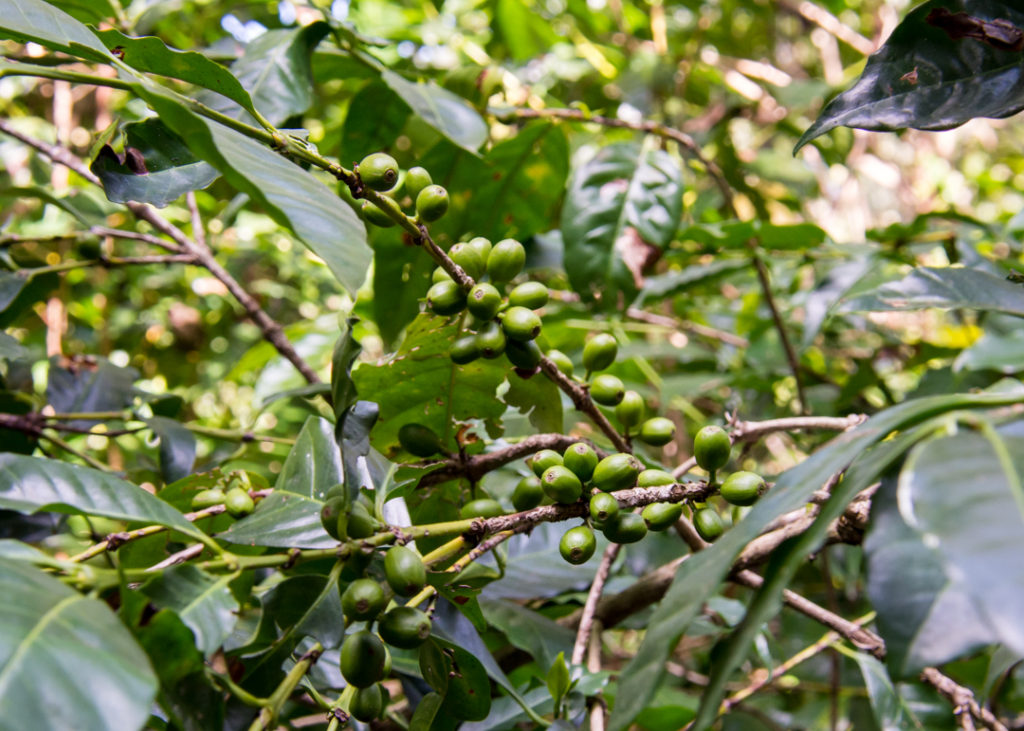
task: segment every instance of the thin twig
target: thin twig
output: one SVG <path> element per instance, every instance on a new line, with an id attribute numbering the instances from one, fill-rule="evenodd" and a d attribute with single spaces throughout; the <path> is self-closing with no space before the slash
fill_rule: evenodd
<path id="1" fill-rule="evenodd" d="M 798 357 L 787 332 L 781 315 L 771 290 L 768 271 L 759 253 L 755 250 L 752 255 L 755 269 L 765 301 L 768 306 L 794 379 L 797 392 L 798 410 L 806 415 L 808 406 L 802 380 Z M 753 243 L 751 248 L 757 248 Z"/>
<path id="2" fill-rule="evenodd" d="M 639 308 L 628 308 L 625 313 L 628 318 L 674 330 L 685 330 L 706 338 L 718 340 L 729 345 L 742 348 L 748 347 L 750 343 L 747 339 L 737 335 L 705 325 L 686 320 L 682 320 L 664 315 L 648 312 Z"/>
<path id="3" fill-rule="evenodd" d="M 591 641 L 591 632 L 595 624 L 594 620 L 597 604 L 601 596 L 612 565 L 619 554 L 623 544 L 611 543 L 605 550 L 589 590 L 583 609 L 571 657 L 571 664 L 576 665 L 583 663 L 584 655 Z"/>
<path id="4" fill-rule="evenodd" d="M 270 342 L 282 356 L 291 362 L 309 383 L 318 383 L 322 380 L 297 352 L 285 335 L 281 326 L 266 313 L 259 304 L 215 258 L 210 249 L 189 238 L 183 231 L 165 219 L 149 205 L 129 201 L 125 206 L 137 217 L 148 222 L 158 231 L 171 238 L 186 253 L 192 254 L 196 259 L 196 263 L 204 267 L 227 288 L 259 328 L 264 338 Z M 93 184 L 102 187 L 99 180 L 82 161 L 65 148 L 47 143 L 19 132 L 6 120 L 0 119 L 0 131 L 37 150 L 55 162 L 66 166 Z"/>

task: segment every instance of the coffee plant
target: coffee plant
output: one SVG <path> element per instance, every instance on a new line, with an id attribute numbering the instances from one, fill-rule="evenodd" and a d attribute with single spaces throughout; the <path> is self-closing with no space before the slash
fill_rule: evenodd
<path id="1" fill-rule="evenodd" d="M 490 1 L 0 0 L 0 587 L 0 729 L 651 729 L 1024 729 L 1024 299 L 1021 132 L 1012 115 L 1024 108 L 1024 13 L 1014 2 L 763 2 L 735 0 Z"/>

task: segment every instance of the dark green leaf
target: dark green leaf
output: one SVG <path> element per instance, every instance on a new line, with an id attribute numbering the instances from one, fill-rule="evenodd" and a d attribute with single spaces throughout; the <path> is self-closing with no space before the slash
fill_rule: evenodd
<path id="1" fill-rule="evenodd" d="M 220 175 L 211 165 L 196 158 L 181 139 L 167 128 L 159 119 L 149 119 L 142 122 L 129 124 L 125 128 L 125 152 L 119 155 L 110 146 L 104 145 L 90 165 L 90 170 L 99 177 L 109 200 L 119 203 L 133 201 L 149 203 L 158 207 L 164 207 L 189 191 L 205 188 Z"/>
<path id="2" fill-rule="evenodd" d="M 857 663 L 861 671 L 878 727 L 884 731 L 895 731 L 908 728 L 920 728 L 920 722 L 915 718 L 901 698 L 886 670 L 885 665 L 875 658 L 864 653 L 847 652 Z"/>
<path id="3" fill-rule="evenodd" d="M 0 0 L 0 37 L 23 41 L 34 41 L 50 49 L 93 61 L 108 63 L 114 59 L 106 48 L 89 28 L 67 13 L 41 0 Z"/>
<path id="4" fill-rule="evenodd" d="M 411 82 L 396 73 L 385 69 L 381 74 L 382 80 L 408 104 L 411 109 L 426 123 L 454 143 L 470 152 L 474 152 L 486 141 L 488 134 L 488 127 L 479 114 L 460 97 L 432 82 L 422 83 Z"/>
<path id="5" fill-rule="evenodd" d="M 726 575 L 741 550 L 778 516 L 804 505 L 815 490 L 869 447 L 899 429 L 904 429 L 932 416 L 957 408 L 984 408 L 1024 400 L 1021 394 L 955 394 L 917 399 L 891 408 L 876 415 L 863 425 L 838 437 L 798 466 L 782 474 L 772 489 L 736 524 L 711 546 L 682 563 L 671 586 L 651 619 L 643 642 L 636 656 L 624 670 L 620 682 L 620 691 L 610 724 L 612 729 L 624 729 L 644 708 L 663 676 L 665 660 L 706 600 Z"/>
<path id="6" fill-rule="evenodd" d="M 351 379 L 351 368 L 362 349 L 359 343 L 353 336 L 353 327 L 359 322 L 358 318 L 348 318 L 343 332 L 339 336 L 332 354 L 332 363 L 330 392 L 332 396 L 334 413 L 339 427 L 342 423 L 342 416 L 356 400 L 357 396 L 354 385 Z"/>
<path id="7" fill-rule="evenodd" d="M 420 304 L 431 284 L 431 274 L 436 265 L 432 257 L 420 246 L 409 246 L 403 233 L 396 228 L 378 232 L 371 238 L 375 258 L 373 276 L 374 296 L 373 300 L 374 318 L 386 343 L 391 344 L 396 341 L 404 329 L 419 313 Z"/>
<path id="8" fill-rule="evenodd" d="M 546 676 L 546 684 L 557 708 L 563 698 L 568 691 L 570 683 L 569 669 L 564 657 L 564 653 L 560 652 L 551 665 Z"/>
<path id="9" fill-rule="evenodd" d="M 344 621 L 337 581 L 326 575 L 302 575 L 289 578 L 277 585 L 263 597 L 264 612 L 277 628 L 284 633 L 278 643 L 284 640 L 297 640 L 303 636 L 311 636 L 328 648 L 333 648 L 340 645 L 344 632 Z"/>
<path id="10" fill-rule="evenodd" d="M 397 432 L 406 423 L 420 423 L 434 430 L 447 446 L 454 447 L 454 419 L 499 419 L 505 408 L 495 397 L 496 390 L 505 378 L 505 367 L 500 362 L 480 360 L 461 366 L 454 364 L 448 356 L 449 347 L 458 324 L 446 318 L 422 313 L 410 326 L 400 349 L 388 360 L 380 365 L 360 364 L 352 374 L 361 398 L 380 404 L 380 418 L 373 432 L 374 444 L 386 454 L 397 451 Z"/>
<path id="11" fill-rule="evenodd" d="M 411 113 L 409 106 L 390 88 L 381 81 L 377 80 L 365 86 L 352 98 L 343 128 L 341 149 L 339 154 L 341 165 L 352 166 L 371 153 L 390 150 L 400 135 Z"/>
<path id="12" fill-rule="evenodd" d="M 937 130 L 955 127 L 975 117 L 1005 118 L 1024 108 L 1024 69 L 1019 48 L 1000 40 L 998 32 L 989 36 L 982 23 L 999 21 L 1012 38 L 1022 39 L 1024 13 L 1016 4 L 993 0 L 931 0 L 913 9 L 894 31 L 882 48 L 870 57 L 862 75 L 855 85 L 832 100 L 798 142 L 796 149 L 837 126 L 845 126 L 873 130 L 891 130 L 905 128 Z"/>
<path id="13" fill-rule="evenodd" d="M 316 254 L 321 257 L 341 284 L 350 292 L 355 292 L 362 284 L 370 259 L 370 252 L 365 243 L 365 228 L 357 215 L 312 174 L 289 162 L 266 147 L 236 131 L 193 114 L 165 91 L 147 82 L 139 84 L 138 91 L 160 115 L 162 120 L 187 142 L 194 153 L 216 167 L 232 185 L 251 196 L 278 223 L 289 228 Z"/>
<path id="14" fill-rule="evenodd" d="M 275 491 L 260 503 L 253 514 L 236 522 L 219 537 L 234 543 L 280 547 L 327 548 L 338 544 L 323 529 L 319 515 L 323 499 L 328 489 L 344 481 L 344 473 L 340 452 L 334 438 L 334 426 L 323 418 L 311 417 L 305 424 L 289 454 L 275 484 Z"/>
<path id="15" fill-rule="evenodd" d="M 0 593 L 5 598 L 0 613 L 0 712 L 4 726 L 13 729 L 43 728 L 100 731 L 115 728 L 132 729 L 144 726 L 158 684 L 147 659 L 124 626 L 103 602 L 85 597 L 31 566 L 5 560 L 0 561 Z"/>
<path id="16" fill-rule="evenodd" d="M 86 514 L 166 526 L 191 536 L 204 535 L 176 510 L 140 487 L 112 475 L 89 468 L 59 462 L 49 459 L 4 453 L 0 457 L 0 508 L 31 514 L 41 510 L 48 510 L 67 513 L 81 512 Z"/>
<path id="17" fill-rule="evenodd" d="M 987 434 L 963 433 L 926 442 L 913 451 L 900 475 L 898 502 L 903 519 L 935 546 L 947 574 L 952 575 L 1001 642 L 1024 655 L 1024 629 L 1021 625 L 1019 607 L 1024 605 L 1024 555 L 1020 550 L 1020 536 L 1024 534 L 1024 491 L 1021 478 L 1024 473 L 1024 438 L 999 435 L 993 431 Z"/>
<path id="18" fill-rule="evenodd" d="M 140 374 L 134 369 L 115 366 L 106 360 L 98 360 L 94 366 L 83 365 L 64 368 L 59 365 L 59 358 L 55 356 L 51 361 L 46 394 L 48 402 L 57 413 L 74 413 L 116 411 L 123 409 L 131 404 L 133 397 L 133 384 Z M 87 427 L 98 422 L 87 420 L 74 420 L 68 423 L 82 427 Z"/>
<path id="19" fill-rule="evenodd" d="M 549 379 L 539 372 L 525 379 L 513 373 L 508 376 L 509 388 L 504 397 L 507 404 L 516 408 L 529 418 L 530 422 L 539 432 L 560 433 L 564 425 L 564 419 L 560 389 Z"/>
<path id="20" fill-rule="evenodd" d="M 886 643 L 886 665 L 896 678 L 911 678 L 928 665 L 940 665 L 978 647 L 995 641 L 995 636 L 978 612 L 961 582 L 952 580 L 947 574 L 937 550 L 927 546 L 921 533 L 910 528 L 900 515 L 896 500 L 895 480 L 883 480 L 882 486 L 873 496 L 870 526 L 865 539 L 868 568 L 867 592 L 878 614 L 878 630 Z"/>
<path id="21" fill-rule="evenodd" d="M 1012 282 L 979 269 L 947 267 L 942 268 L 918 267 L 901 280 L 884 284 L 874 290 L 845 301 L 840 306 L 840 311 L 863 311 L 914 310 L 934 307 L 939 308 L 966 308 L 995 311 L 1024 316 L 1024 285 Z"/>
<path id="22" fill-rule="evenodd" d="M 241 57 L 231 65 L 230 71 L 248 93 L 256 109 L 273 125 L 280 125 L 290 118 L 306 111 L 313 102 L 313 85 L 310 59 L 313 50 L 330 30 L 325 22 L 316 22 L 308 25 L 267 31 L 250 42 Z M 222 97 L 203 94 L 199 98 L 210 107 L 229 116 L 251 122 L 252 118 L 242 108 Z"/>
<path id="23" fill-rule="evenodd" d="M 751 266 L 748 261 L 721 258 L 709 264 L 693 266 L 646 278 L 644 285 L 637 298 L 637 306 L 680 294 L 693 286 L 709 283 L 730 273 Z"/>
<path id="24" fill-rule="evenodd" d="M 181 565 L 167 569 L 146 584 L 143 590 L 157 607 L 173 610 L 194 634 L 196 646 L 207 656 L 216 651 L 230 634 L 237 621 L 238 604 L 231 592 L 229 584 L 234 578 L 231 574 L 216 578 L 190 565 Z"/>
<path id="25" fill-rule="evenodd" d="M 197 453 L 197 441 L 193 433 L 176 420 L 163 417 L 152 417 L 146 421 L 160 441 L 159 448 L 161 472 L 165 482 L 169 483 L 183 478 L 191 474 Z"/>
<path id="26" fill-rule="evenodd" d="M 97 31 L 97 35 L 109 49 L 118 49 L 119 56 L 125 63 L 139 71 L 178 79 L 215 92 L 233 101 L 247 111 L 252 112 L 253 104 L 249 94 L 237 78 L 223 66 L 194 51 L 181 51 L 167 47 L 162 40 L 153 36 L 133 38 L 112 29 Z"/>
<path id="27" fill-rule="evenodd" d="M 115 17 L 116 13 L 109 0 L 50 0 L 51 4 L 58 7 L 82 22 L 96 25 L 98 21 L 108 20 Z"/>
<path id="28" fill-rule="evenodd" d="M 479 603 L 487 621 L 506 636 L 512 646 L 523 649 L 531 655 L 541 667 L 550 667 L 559 653 L 571 652 L 575 636 L 574 632 L 539 613 L 512 601 L 482 598 Z"/>
<path id="29" fill-rule="evenodd" d="M 609 307 L 617 304 L 617 292 L 624 292 L 630 301 L 644 284 L 643 272 L 646 264 L 657 257 L 674 236 L 682 213 L 682 183 L 679 165 L 662 150 L 646 150 L 640 145 L 617 143 L 603 148 L 591 159 L 573 171 L 562 213 L 561 228 L 565 246 L 565 263 L 570 282 L 577 292 L 591 300 L 598 291 Z"/>
<path id="30" fill-rule="evenodd" d="M 0 271 L 0 312 L 5 311 L 18 297 L 30 280 L 27 276 L 14 272 Z"/>

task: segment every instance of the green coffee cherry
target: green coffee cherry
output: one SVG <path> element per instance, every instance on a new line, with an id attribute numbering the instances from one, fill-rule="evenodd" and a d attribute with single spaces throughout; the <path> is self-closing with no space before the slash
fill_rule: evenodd
<path id="1" fill-rule="evenodd" d="M 612 492 L 633 487 L 641 470 L 642 466 L 636 458 L 626 453 L 616 453 L 605 458 L 599 462 L 594 471 L 592 481 L 595 488 L 605 492 Z"/>
<path id="2" fill-rule="evenodd" d="M 327 533 L 335 540 L 347 540 L 347 529 L 344 534 L 342 531 L 347 527 L 347 520 L 339 522 L 339 518 L 345 514 L 348 506 L 348 501 L 346 497 L 335 496 L 327 499 L 320 511 L 320 518 L 322 526 Z"/>
<path id="3" fill-rule="evenodd" d="M 671 420 L 664 417 L 654 417 L 645 421 L 641 426 L 639 437 L 643 442 L 652 446 L 663 446 L 673 440 L 675 436 L 675 425 Z"/>
<path id="4" fill-rule="evenodd" d="M 610 374 L 602 374 L 595 377 L 590 384 L 590 396 L 596 403 L 607 406 L 615 406 L 623 401 L 625 394 L 625 388 L 620 378 Z"/>
<path id="5" fill-rule="evenodd" d="M 380 522 L 370 514 L 369 510 L 362 502 L 355 502 L 350 508 L 345 518 L 347 535 L 351 539 L 360 540 L 374 535 L 381 526 Z M 339 527 L 341 524 L 341 519 L 339 519 Z"/>
<path id="6" fill-rule="evenodd" d="M 448 254 L 452 261 L 457 264 L 464 270 L 466 274 L 475 280 L 480 278 L 483 274 L 486 266 L 484 258 L 482 258 L 480 249 L 467 243 L 457 243 L 449 250 Z"/>
<path id="7" fill-rule="evenodd" d="M 698 465 L 703 469 L 709 472 L 714 472 L 727 464 L 729 460 L 731 451 L 731 441 L 728 435 L 720 426 L 706 426 L 697 432 L 694 442 L 694 456 Z"/>
<path id="8" fill-rule="evenodd" d="M 675 525 L 682 513 L 682 505 L 679 503 L 653 503 L 646 506 L 642 511 L 641 515 L 649 530 L 654 531 L 663 531 Z"/>
<path id="9" fill-rule="evenodd" d="M 630 429 L 640 423 L 643 419 L 645 408 L 645 404 L 642 396 L 638 392 L 631 390 L 626 391 L 622 400 L 615 408 L 615 413 L 618 420 L 626 429 Z"/>
<path id="10" fill-rule="evenodd" d="M 556 465 L 546 469 L 541 477 L 542 488 L 549 497 L 558 503 L 567 504 L 575 503 L 580 497 L 582 493 L 582 484 L 580 480 L 573 472 L 563 465 Z"/>
<path id="11" fill-rule="evenodd" d="M 225 500 L 225 494 L 223 490 L 219 488 L 210 488 L 199 492 L 192 498 L 191 505 L 191 510 L 196 511 L 223 504 Z"/>
<path id="12" fill-rule="evenodd" d="M 539 477 L 550 467 L 564 464 L 562 455 L 555 451 L 550 449 L 544 449 L 537 452 L 528 462 L 529 465 L 535 474 Z"/>
<path id="13" fill-rule="evenodd" d="M 453 362 L 459 365 L 464 365 L 472 362 L 478 359 L 481 355 L 477 344 L 477 339 L 475 335 L 466 335 L 456 340 L 452 345 L 449 351 L 449 356 Z"/>
<path id="14" fill-rule="evenodd" d="M 399 168 L 396 160 L 386 153 L 379 152 L 366 156 L 358 165 L 357 171 L 363 183 L 374 190 L 381 192 L 391 190 L 397 184 L 399 177 Z"/>
<path id="15" fill-rule="evenodd" d="M 574 367 L 571 359 L 562 352 L 556 349 L 552 349 L 546 352 L 547 356 L 563 374 L 569 377 L 573 375 Z"/>
<path id="16" fill-rule="evenodd" d="M 507 341 L 505 355 L 514 366 L 524 370 L 531 371 L 537 367 L 540 362 L 542 355 L 540 348 L 533 340 L 522 342 L 511 339 Z"/>
<path id="17" fill-rule="evenodd" d="M 416 423 L 408 423 L 401 426 L 398 432 L 398 439 L 401 446 L 404 450 L 415 456 L 423 458 L 429 457 L 444 451 L 443 445 L 440 438 L 433 430 L 424 425 Z"/>
<path id="18" fill-rule="evenodd" d="M 472 315 L 482 321 L 488 321 L 494 318 L 503 303 L 503 298 L 496 288 L 488 283 L 478 283 L 471 290 L 467 298 L 467 308 Z"/>
<path id="19" fill-rule="evenodd" d="M 357 688 L 349 703 L 348 709 L 351 716 L 360 721 L 367 723 L 379 717 L 384 709 L 384 696 L 385 692 L 379 682 L 364 688 Z"/>
<path id="20" fill-rule="evenodd" d="M 494 322 L 490 322 L 476 336 L 476 344 L 481 356 L 487 359 L 494 359 L 499 357 L 506 351 L 507 341 L 505 333 L 501 326 Z"/>
<path id="21" fill-rule="evenodd" d="M 544 497 L 544 493 L 539 477 L 531 475 L 521 479 L 514 490 L 511 499 L 513 505 L 516 511 L 522 511 L 529 510 L 538 506 L 542 501 Z"/>
<path id="22" fill-rule="evenodd" d="M 391 218 L 388 214 L 374 203 L 364 199 L 360 205 L 360 211 L 363 219 L 381 228 L 388 228 L 396 225 L 396 221 Z"/>
<path id="23" fill-rule="evenodd" d="M 451 281 L 451 276 L 445 271 L 443 267 L 438 266 L 433 270 L 432 275 L 432 285 L 442 281 Z"/>
<path id="24" fill-rule="evenodd" d="M 660 486 L 674 484 L 676 480 L 673 475 L 665 471 L 657 469 L 646 469 L 641 472 L 637 479 L 637 487 L 645 487 Z"/>
<path id="25" fill-rule="evenodd" d="M 564 533 L 560 541 L 559 550 L 563 559 L 572 564 L 577 565 L 584 563 L 592 557 L 596 549 L 596 539 L 592 530 L 584 524 L 570 529 Z"/>
<path id="26" fill-rule="evenodd" d="M 758 474 L 746 471 L 741 471 L 730 474 L 719 488 L 721 496 L 732 505 L 741 506 L 748 506 L 754 504 L 762 493 L 767 489 L 764 479 Z"/>
<path id="27" fill-rule="evenodd" d="M 378 630 L 382 639 L 391 646 L 402 649 L 413 649 L 418 647 L 431 635 L 431 620 L 426 614 L 418 609 L 411 607 L 400 606 L 390 610 L 383 615 L 378 622 Z"/>
<path id="28" fill-rule="evenodd" d="M 347 682 L 357 688 L 368 688 L 383 679 L 387 650 L 376 634 L 363 630 L 347 636 L 340 651 L 340 671 Z"/>
<path id="29" fill-rule="evenodd" d="M 462 519 L 481 518 L 493 518 L 504 514 L 504 510 L 499 502 L 490 498 L 482 498 L 468 502 L 461 507 L 460 511 L 460 515 Z"/>
<path id="30" fill-rule="evenodd" d="M 341 595 L 341 602 L 344 615 L 351 621 L 368 621 L 377 616 L 387 604 L 388 600 L 383 588 L 377 581 L 367 578 L 360 578 L 349 584 Z"/>
<path id="31" fill-rule="evenodd" d="M 590 500 L 589 507 L 591 519 L 598 528 L 607 522 L 616 518 L 620 511 L 620 506 L 616 498 L 611 494 L 604 492 L 598 492 L 593 494 Z"/>
<path id="32" fill-rule="evenodd" d="M 547 303 L 549 299 L 549 290 L 544 284 L 534 281 L 525 282 L 515 287 L 508 295 L 508 300 L 510 305 L 524 307 L 535 310 L 544 307 Z"/>
<path id="33" fill-rule="evenodd" d="M 508 282 L 515 278 L 522 270 L 525 263 L 525 250 L 521 243 L 513 239 L 503 239 L 493 246 L 487 262 L 487 272 L 493 282 Z"/>
<path id="34" fill-rule="evenodd" d="M 617 342 L 613 336 L 605 333 L 600 333 L 591 338 L 584 346 L 583 355 L 583 364 L 586 371 L 591 372 L 603 370 L 613 363 L 617 355 Z"/>
<path id="35" fill-rule="evenodd" d="M 477 251 L 482 261 L 486 265 L 492 248 L 492 244 L 490 240 L 484 237 L 475 237 L 467 242 L 467 245 Z"/>
<path id="36" fill-rule="evenodd" d="M 236 487 L 226 491 L 224 503 L 226 510 L 232 517 L 239 518 L 243 517 L 252 513 L 256 505 L 246 489 Z"/>
<path id="37" fill-rule="evenodd" d="M 599 461 L 598 456 L 594 449 L 584 442 L 579 442 L 567 448 L 563 454 L 563 464 L 575 474 L 583 483 L 590 480 Z"/>
<path id="38" fill-rule="evenodd" d="M 411 549 L 404 546 L 393 546 L 386 552 L 384 564 L 385 578 L 395 593 L 401 596 L 411 596 L 419 592 L 426 583 L 426 570 L 419 555 Z"/>
<path id="39" fill-rule="evenodd" d="M 695 511 L 693 518 L 693 523 L 696 530 L 702 539 L 708 542 L 713 542 L 724 533 L 724 525 L 718 513 L 712 508 L 703 508 Z"/>
<path id="40" fill-rule="evenodd" d="M 605 536 L 614 543 L 625 544 L 637 542 L 643 539 L 647 533 L 647 527 L 642 517 L 638 514 L 630 512 L 620 512 L 616 518 L 606 521 L 602 529 Z"/>
<path id="41" fill-rule="evenodd" d="M 433 222 L 444 216 L 449 207 L 449 196 L 447 190 L 440 185 L 432 184 L 420 191 L 415 200 L 416 213 L 419 219 L 425 222 Z"/>
<path id="42" fill-rule="evenodd" d="M 514 305 L 506 310 L 502 319 L 502 326 L 508 338 L 520 341 L 532 340 L 540 334 L 541 328 L 541 321 L 538 315 L 528 308 Z"/>
<path id="43" fill-rule="evenodd" d="M 434 313 L 443 316 L 450 316 L 460 312 L 466 307 L 466 297 L 461 287 L 449 278 L 433 284 L 427 293 L 426 299 L 427 305 Z"/>
<path id="44" fill-rule="evenodd" d="M 432 184 L 432 180 L 428 171 L 422 167 L 418 166 L 414 166 L 406 171 L 404 184 L 406 192 L 414 202 L 421 191 Z"/>

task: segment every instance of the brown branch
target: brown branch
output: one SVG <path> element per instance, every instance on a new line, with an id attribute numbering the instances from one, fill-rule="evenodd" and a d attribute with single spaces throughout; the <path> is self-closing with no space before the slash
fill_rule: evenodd
<path id="1" fill-rule="evenodd" d="M 802 380 L 799 361 L 786 329 L 772 292 L 767 268 L 756 248 L 756 243 L 751 246 L 754 250 L 752 256 L 755 268 L 765 301 L 768 306 L 788 363 L 795 381 L 798 403 L 798 410 L 802 413 L 806 414 L 808 406 Z"/>
<path id="2" fill-rule="evenodd" d="M 544 374 L 550 379 L 565 393 L 569 396 L 577 410 L 587 414 L 594 423 L 611 441 L 617 450 L 621 452 L 632 452 L 629 445 L 592 400 L 587 389 L 574 381 L 561 372 L 552 360 L 545 355 L 541 358 L 540 367 Z"/>
<path id="3" fill-rule="evenodd" d="M 994 731 L 1008 731 L 1007 727 L 990 711 L 977 703 L 971 690 L 960 685 L 937 669 L 933 667 L 927 667 L 921 674 L 922 679 L 931 685 L 942 695 L 954 705 L 954 714 L 962 717 L 963 714 L 968 713 L 988 728 Z"/>
<path id="4" fill-rule="evenodd" d="M 628 318 L 674 330 L 686 330 L 704 337 L 717 340 L 736 347 L 744 348 L 749 346 L 749 342 L 746 338 L 708 326 L 686 320 L 681 320 L 664 315 L 648 312 L 639 308 L 628 308 L 625 313 Z"/>
<path id="5" fill-rule="evenodd" d="M 458 458 L 451 458 L 442 462 L 441 468 L 429 473 L 420 479 L 419 487 L 428 487 L 461 477 L 465 477 L 473 481 L 479 481 L 487 473 L 516 460 L 527 456 L 543 449 L 552 449 L 561 452 L 577 442 L 590 443 L 589 440 L 561 434 L 534 434 L 506 448 L 470 457 L 463 461 Z M 604 452 L 594 447 L 600 456 L 604 456 Z"/>
<path id="6" fill-rule="evenodd" d="M 864 55 L 869 55 L 875 51 L 875 44 L 870 40 L 849 27 L 825 9 L 808 0 L 797 0 L 793 2 L 786 0 L 777 0 L 779 8 L 792 14 L 797 15 L 818 26 Z"/>
<path id="7" fill-rule="evenodd" d="M 227 288 L 259 328 L 264 338 L 270 342 L 280 354 L 292 363 L 309 383 L 320 383 L 320 377 L 299 355 L 284 333 L 282 327 L 265 312 L 259 304 L 214 257 L 211 250 L 186 236 L 180 229 L 165 219 L 154 209 L 148 205 L 129 201 L 125 206 L 137 217 L 150 223 L 156 230 L 172 239 L 180 248 L 181 252 L 190 254 L 195 257 L 195 263 L 204 267 Z M 102 187 L 99 180 L 82 161 L 62 146 L 50 144 L 20 133 L 6 120 L 0 119 L 0 131 L 35 149 L 55 162 L 64 165 L 95 185 Z"/>
<path id="8" fill-rule="evenodd" d="M 597 604 L 601 596 L 612 565 L 619 554 L 623 544 L 611 543 L 605 550 L 590 588 L 583 608 L 571 657 L 571 664 L 576 665 L 583 663 L 584 654 L 591 643 L 591 633 L 594 629 Z"/>
<path id="9" fill-rule="evenodd" d="M 846 431 L 862 424 L 868 417 L 864 414 L 852 414 L 845 417 L 825 417 L 807 416 L 776 419 L 757 422 L 745 421 L 732 421 L 730 435 L 734 443 L 742 441 L 753 441 L 767 434 L 779 431 L 796 431 L 800 430 L 823 431 Z"/>

